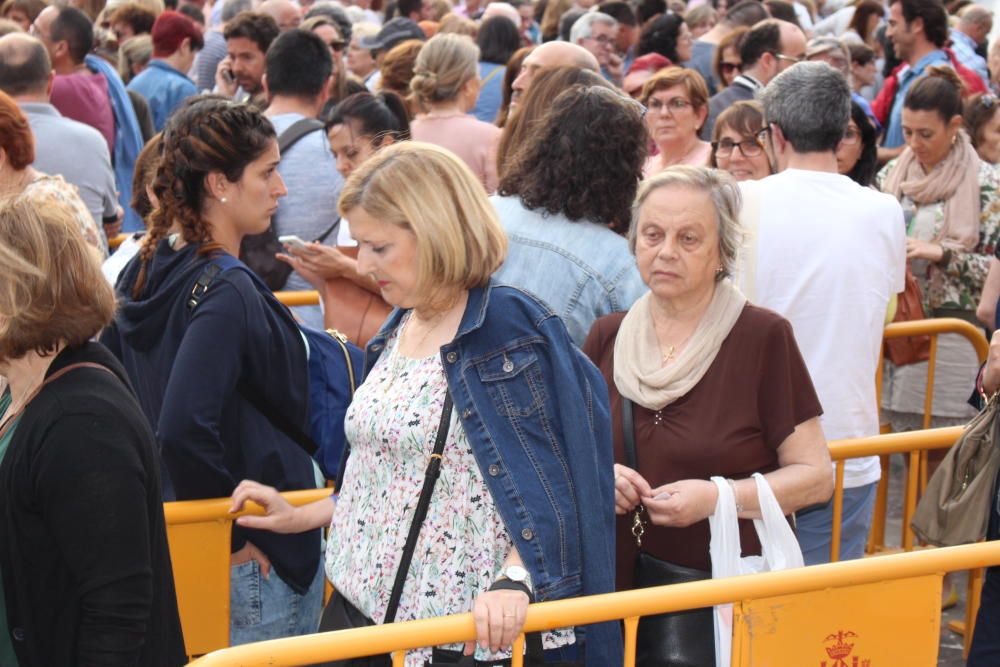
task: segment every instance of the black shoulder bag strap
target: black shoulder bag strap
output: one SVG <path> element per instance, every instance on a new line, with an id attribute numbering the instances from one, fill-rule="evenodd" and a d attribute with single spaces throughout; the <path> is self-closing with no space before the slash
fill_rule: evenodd
<path id="1" fill-rule="evenodd" d="M 634 416 L 633 411 L 634 405 L 632 401 L 623 395 L 621 399 L 623 436 L 626 466 L 638 472 L 637 451 L 634 430 Z M 645 509 L 641 502 L 635 509 L 631 531 L 636 540 L 637 547 L 641 550 L 641 543 L 646 523 L 644 517 Z"/>
<path id="2" fill-rule="evenodd" d="M 404 547 L 386 611 L 384 623 L 388 624 L 394 621 L 421 528 L 426 516 L 433 491 L 440 473 L 443 451 L 449 430 L 453 405 L 450 391 L 446 389 L 445 400 L 433 450 L 426 471 L 422 489 Z"/>
<path id="3" fill-rule="evenodd" d="M 313 118 L 302 118 L 294 123 L 283 131 L 278 137 L 279 150 L 282 155 L 296 143 L 305 136 L 319 130 L 323 129 L 323 123 Z"/>

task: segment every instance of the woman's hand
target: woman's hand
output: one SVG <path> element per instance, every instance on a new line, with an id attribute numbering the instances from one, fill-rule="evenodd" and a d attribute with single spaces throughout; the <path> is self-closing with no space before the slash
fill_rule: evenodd
<path id="1" fill-rule="evenodd" d="M 482 593 L 476 598 L 473 610 L 477 636 L 476 641 L 480 648 L 487 649 L 494 653 L 502 649 L 510 647 L 521 632 L 525 622 L 529 599 L 526 593 L 515 590 L 497 590 Z M 465 642 L 465 655 L 471 655 L 475 648 L 473 642 Z"/>
<path id="2" fill-rule="evenodd" d="M 1000 388 L 1000 330 L 996 330 L 992 335 L 986 365 L 983 374 L 982 386 L 985 394 L 989 397 Z"/>
<path id="3" fill-rule="evenodd" d="M 256 561 L 259 566 L 261 574 L 264 579 L 268 579 L 271 568 L 271 563 L 266 555 L 258 548 L 250 542 L 248 540 L 241 549 L 231 554 L 231 565 L 234 566 L 243 564 L 250 561 Z"/>
<path id="4" fill-rule="evenodd" d="M 718 497 L 718 490 L 714 482 L 702 480 L 683 480 L 654 488 L 649 495 L 643 496 L 642 500 L 650 520 L 653 524 L 666 527 L 686 527 L 710 517 L 714 512 Z"/>
<path id="5" fill-rule="evenodd" d="M 642 498 L 654 495 L 648 482 L 636 471 L 626 466 L 619 464 L 614 464 L 615 480 L 615 510 L 617 515 L 624 515 L 634 510 L 640 503 Z"/>
<path id="6" fill-rule="evenodd" d="M 357 265 L 355 260 L 340 252 L 337 248 L 313 242 L 303 247 L 286 246 L 287 255 L 277 255 L 285 261 L 298 259 L 299 265 L 289 261 L 299 271 L 299 266 L 325 279 L 330 279 L 348 276 L 357 272 Z"/>
<path id="7" fill-rule="evenodd" d="M 237 487 L 232 496 L 232 503 L 229 512 L 234 513 L 242 511 L 247 501 L 252 501 L 262 506 L 265 510 L 265 516 L 242 516 L 236 519 L 236 523 L 241 527 L 264 530 L 285 534 L 301 532 L 297 519 L 297 509 L 285 500 L 275 488 L 250 480 L 243 480 Z"/>
<path id="8" fill-rule="evenodd" d="M 942 258 L 944 253 L 944 248 L 940 244 L 914 239 L 908 238 L 906 242 L 906 253 L 907 259 L 923 259 L 938 263 Z"/>

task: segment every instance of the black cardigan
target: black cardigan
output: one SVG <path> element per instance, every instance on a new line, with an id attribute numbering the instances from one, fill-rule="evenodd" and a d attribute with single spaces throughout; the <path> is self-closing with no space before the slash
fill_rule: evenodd
<path id="1" fill-rule="evenodd" d="M 165 530 L 154 436 L 128 386 L 121 364 L 101 345 L 90 343 L 58 354 L 47 375 L 76 362 L 97 362 L 115 374 L 92 368 L 74 369 L 45 387 L 24 411 L 0 468 L 0 555 L 8 624 L 20 667 L 109 667 L 113 666 L 170 667 L 186 663 Z"/>

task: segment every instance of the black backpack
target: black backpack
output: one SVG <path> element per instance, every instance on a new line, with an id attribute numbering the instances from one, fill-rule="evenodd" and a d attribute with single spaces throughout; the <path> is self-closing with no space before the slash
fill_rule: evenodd
<path id="1" fill-rule="evenodd" d="M 275 258 L 276 253 L 284 252 L 284 246 L 278 241 L 279 234 L 272 220 L 271 226 L 263 233 L 244 237 L 240 251 L 240 258 L 272 291 L 283 290 L 293 269 L 290 265 Z M 307 135 L 323 129 L 324 125 L 319 120 L 304 118 L 295 122 L 278 136 L 279 150 L 282 158 L 290 147 Z M 339 215 L 331 226 L 315 241 L 322 243 L 337 227 L 340 221 Z"/>

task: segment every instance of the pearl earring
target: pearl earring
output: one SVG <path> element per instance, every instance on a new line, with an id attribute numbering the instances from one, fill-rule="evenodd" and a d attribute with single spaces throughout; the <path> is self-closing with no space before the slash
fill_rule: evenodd
<path id="1" fill-rule="evenodd" d="M 226 197 L 221 197 L 220 200 L 223 204 L 227 203 L 227 201 Z"/>

